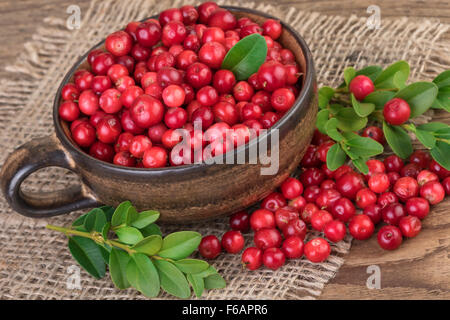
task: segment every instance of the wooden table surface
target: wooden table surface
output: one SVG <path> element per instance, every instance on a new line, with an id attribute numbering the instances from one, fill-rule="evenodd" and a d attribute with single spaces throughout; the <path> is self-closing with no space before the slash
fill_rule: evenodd
<path id="1" fill-rule="evenodd" d="M 431 215 L 424 221 L 423 231 L 414 239 L 406 241 L 399 250 L 392 252 L 383 251 L 378 247 L 375 237 L 368 241 L 354 241 L 352 248 L 338 274 L 325 288 L 321 297 L 323 299 L 450 299 L 450 216 L 449 212 L 450 202 L 448 200 L 433 208 Z M 36 28 L 44 18 L 50 16 L 65 17 L 67 6 L 75 3 L 79 5 L 82 11 L 88 7 L 89 0 L 76 1 L 70 0 L 24 0 L 18 1 L 0 0 L 0 44 L 0 66 L 0 77 L 7 76 L 3 66 L 13 62 L 23 48 L 23 43 L 30 39 Z M 357 1 L 343 0 L 298 0 L 294 1 L 279 0 L 275 3 L 285 3 L 306 10 L 313 10 L 327 14 L 369 16 L 366 12 L 367 7 L 375 4 L 381 7 L 381 17 L 388 16 L 429 17 L 437 18 L 446 23 L 450 23 L 450 2 L 438 0 L 399 0 L 395 1 L 381 0 L 361 0 Z M 367 268 L 372 265 L 379 266 L 381 273 L 381 289 L 367 289 L 366 282 L 371 273 L 367 273 Z M 450 42 L 450 34 L 446 34 L 444 38 Z"/>

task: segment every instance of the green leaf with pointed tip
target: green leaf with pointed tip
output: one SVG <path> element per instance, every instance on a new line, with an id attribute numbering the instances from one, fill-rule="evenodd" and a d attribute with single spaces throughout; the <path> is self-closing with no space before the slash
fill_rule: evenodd
<path id="1" fill-rule="evenodd" d="M 436 143 L 436 139 L 433 134 L 428 131 L 417 129 L 416 128 L 415 134 L 417 138 L 426 148 L 430 149 L 434 147 Z"/>
<path id="2" fill-rule="evenodd" d="M 374 156 L 382 153 L 384 149 L 382 145 L 373 139 L 366 137 L 360 137 L 362 136 L 346 133 L 343 134 L 346 139 L 344 143 L 348 147 L 350 152 L 358 157 L 363 157 L 365 158 Z"/>
<path id="3" fill-rule="evenodd" d="M 367 95 L 363 101 L 365 103 L 371 103 L 375 105 L 377 109 L 382 109 L 386 103 L 394 97 L 396 93 L 391 91 L 375 91 Z"/>
<path id="4" fill-rule="evenodd" d="M 222 276 L 221 275 L 217 273 L 204 278 L 204 285 L 206 289 L 221 289 L 226 287 L 226 283 Z"/>
<path id="5" fill-rule="evenodd" d="M 160 279 L 157 270 L 149 257 L 141 253 L 137 253 L 132 255 L 126 269 L 126 274 L 128 282 L 135 288 L 147 297 L 151 298 L 155 297 L 159 294 L 160 290 Z"/>
<path id="6" fill-rule="evenodd" d="M 333 171 L 337 169 L 344 164 L 347 157 L 346 156 L 340 145 L 341 144 L 335 143 L 329 150 L 327 154 L 326 160 L 327 166 L 329 170 Z"/>
<path id="7" fill-rule="evenodd" d="M 120 242 L 131 245 L 133 245 L 144 239 L 143 235 L 141 233 L 138 229 L 131 227 L 122 227 L 117 229 L 116 228 L 115 232 Z"/>
<path id="8" fill-rule="evenodd" d="M 85 220 L 89 213 L 89 212 L 85 214 L 84 214 L 79 217 L 74 221 L 73 220 L 72 226 L 75 227 L 83 226 Z"/>
<path id="9" fill-rule="evenodd" d="M 387 142 L 394 152 L 400 157 L 404 159 L 408 158 L 412 154 L 413 150 L 412 144 L 409 136 L 405 130 L 398 126 L 392 126 L 388 124 L 384 121 L 383 124 L 383 131 Z"/>
<path id="10" fill-rule="evenodd" d="M 160 214 L 158 211 L 152 210 L 148 210 L 146 211 L 140 212 L 137 217 L 132 223 L 131 225 L 139 229 L 145 228 L 147 226 L 155 222 L 159 218 Z"/>
<path id="11" fill-rule="evenodd" d="M 372 66 L 368 66 L 364 68 L 359 70 L 356 72 L 356 76 L 360 75 L 364 75 L 368 77 L 373 81 L 375 81 L 375 80 L 382 71 L 382 68 L 379 66 L 374 65 Z"/>
<path id="12" fill-rule="evenodd" d="M 105 274 L 106 270 L 106 266 L 101 253 L 100 249 L 97 245 L 93 240 L 86 238 L 77 236 L 73 236 L 69 238 L 68 245 L 70 251 L 74 259 L 90 274 L 97 279 L 102 278 Z"/>
<path id="13" fill-rule="evenodd" d="M 440 129 L 445 129 L 449 127 L 447 124 L 440 122 L 431 122 L 427 123 L 417 126 L 417 129 L 422 130 L 433 132 L 437 131 Z"/>
<path id="14" fill-rule="evenodd" d="M 129 207 L 133 206 L 132 205 L 130 201 L 125 201 L 121 203 L 120 203 L 118 207 L 115 210 L 111 220 L 112 226 L 115 227 L 120 225 L 126 222 L 126 215 L 128 211 Z"/>
<path id="15" fill-rule="evenodd" d="M 317 115 L 316 122 L 316 126 L 318 130 L 322 133 L 326 134 L 325 125 L 329 118 L 329 110 L 325 109 L 319 111 Z"/>
<path id="16" fill-rule="evenodd" d="M 344 108 L 345 107 L 340 104 L 331 104 L 330 106 L 329 104 L 329 109 L 330 113 L 334 116 L 337 115 L 337 114 L 340 110 Z"/>
<path id="17" fill-rule="evenodd" d="M 369 169 L 366 163 L 366 161 L 368 160 L 361 158 L 353 160 L 352 161 L 353 165 L 361 172 L 366 175 L 369 173 Z"/>
<path id="18" fill-rule="evenodd" d="M 134 245 L 132 248 L 138 252 L 143 253 L 147 255 L 152 256 L 158 253 L 162 246 L 162 241 L 163 243 L 162 237 L 158 235 L 152 235 L 143 239 Z"/>
<path id="19" fill-rule="evenodd" d="M 333 88 L 326 86 L 322 87 L 321 87 L 318 92 L 318 100 L 319 108 L 322 109 L 326 107 L 333 96 L 335 92 L 335 91 Z"/>
<path id="20" fill-rule="evenodd" d="M 97 245 L 99 248 L 103 259 L 105 264 L 107 264 L 109 263 L 110 253 L 111 247 L 109 245 L 105 244 L 102 245 L 98 244 Z"/>
<path id="21" fill-rule="evenodd" d="M 127 211 L 126 213 L 125 224 L 128 226 L 132 226 L 132 223 L 138 218 L 139 214 L 136 209 L 132 206 L 130 206 Z"/>
<path id="22" fill-rule="evenodd" d="M 162 238 L 162 233 L 158 225 L 157 225 L 153 223 L 142 229 L 140 229 L 141 232 L 144 237 L 147 237 L 151 235 L 160 235 Z"/>
<path id="23" fill-rule="evenodd" d="M 437 86 L 431 82 L 416 82 L 409 85 L 398 92 L 395 96 L 395 98 L 400 98 L 406 101 L 409 105 L 411 109 L 411 113 L 410 118 L 413 118 L 417 116 L 422 114 L 431 107 L 437 96 L 438 90 Z"/>
<path id="24" fill-rule="evenodd" d="M 101 232 L 104 239 L 107 240 L 108 238 L 108 234 L 111 228 L 111 223 L 109 222 L 107 222 L 103 227 Z"/>
<path id="25" fill-rule="evenodd" d="M 450 87 L 450 70 L 446 70 L 438 75 L 433 81 L 438 87 L 440 89 L 444 87 Z"/>
<path id="26" fill-rule="evenodd" d="M 439 89 L 438 94 L 435 101 L 433 103 L 432 107 L 434 108 L 446 110 L 448 112 L 450 112 L 450 87 L 444 87 Z"/>
<path id="27" fill-rule="evenodd" d="M 443 139 L 450 140 L 450 126 L 445 127 L 447 128 L 441 128 L 435 131 L 434 134 L 437 138 Z"/>
<path id="28" fill-rule="evenodd" d="M 341 134 L 337 129 L 338 125 L 338 120 L 335 118 L 331 118 L 325 123 L 324 128 L 326 133 L 329 137 L 338 142 L 343 140 L 343 136 Z"/>
<path id="29" fill-rule="evenodd" d="M 116 287 L 120 289 L 125 289 L 131 286 L 127 279 L 127 267 L 129 262 L 131 258 L 127 252 L 114 248 L 113 247 L 110 254 L 109 265 L 109 269 L 112 280 Z"/>
<path id="30" fill-rule="evenodd" d="M 353 93 L 351 93 L 351 99 L 352 105 L 357 115 L 361 117 L 365 117 L 371 114 L 375 109 L 375 104 L 369 103 L 363 103 L 358 101 L 355 97 Z"/>
<path id="31" fill-rule="evenodd" d="M 409 76 L 410 68 L 409 64 L 405 61 L 401 60 L 389 66 L 378 75 L 374 82 L 374 84 L 377 89 L 396 88 L 400 88 L 400 89 L 404 87 Z"/>
<path id="32" fill-rule="evenodd" d="M 175 266 L 183 272 L 186 273 L 198 273 L 204 271 L 209 268 L 209 264 L 208 263 L 202 260 L 194 259 L 183 259 L 174 262 Z"/>
<path id="33" fill-rule="evenodd" d="M 348 87 L 351 81 L 356 75 L 356 71 L 353 67 L 349 67 L 344 70 L 344 80 L 347 87 Z"/>
<path id="34" fill-rule="evenodd" d="M 199 233 L 191 231 L 182 231 L 169 234 L 164 238 L 162 247 L 158 255 L 164 258 L 168 258 L 176 260 L 183 259 L 189 256 L 195 250 L 196 250 L 201 240 L 201 236 Z"/>
<path id="35" fill-rule="evenodd" d="M 161 284 L 161 288 L 168 293 L 173 295 L 177 297 L 187 299 L 191 294 L 190 287 L 185 275 L 172 263 L 164 260 L 154 260 L 154 263 L 158 271 L 160 279 Z"/>
<path id="36" fill-rule="evenodd" d="M 108 222 L 111 222 L 111 220 L 115 210 L 115 208 L 111 206 L 103 206 L 98 209 L 100 209 L 104 212 Z"/>
<path id="37" fill-rule="evenodd" d="M 260 66 L 265 62 L 267 51 L 267 44 L 263 36 L 257 33 L 255 33 L 243 38 L 230 49 L 223 60 L 221 69 L 226 69 L 232 71 L 237 80 L 247 80 L 250 76 L 258 71 Z"/>
<path id="38" fill-rule="evenodd" d="M 99 208 L 95 208 L 89 212 L 83 224 L 86 231 L 90 232 L 93 231 L 102 232 L 104 226 L 107 222 L 106 216 L 104 212 L 100 209 Z"/>
<path id="39" fill-rule="evenodd" d="M 343 109 L 339 110 L 335 117 L 338 121 L 338 128 L 346 132 L 357 131 L 363 128 L 367 125 L 367 121 L 368 121 L 367 117 L 359 117 L 356 113 L 353 108 L 341 108 Z"/>
<path id="40" fill-rule="evenodd" d="M 195 274 L 187 274 L 187 279 L 188 281 L 191 285 L 196 296 L 196 297 L 200 298 L 202 295 L 205 288 L 203 278 Z"/>
<path id="41" fill-rule="evenodd" d="M 450 145 L 442 141 L 437 141 L 435 147 L 431 149 L 430 153 L 434 160 L 440 164 L 443 167 L 448 170 L 450 170 Z"/>

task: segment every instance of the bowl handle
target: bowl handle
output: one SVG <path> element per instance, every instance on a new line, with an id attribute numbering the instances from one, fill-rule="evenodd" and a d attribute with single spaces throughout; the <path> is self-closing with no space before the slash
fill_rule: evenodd
<path id="1" fill-rule="evenodd" d="M 54 216 L 89 207 L 93 207 L 99 204 L 98 200 L 89 191 L 86 187 L 82 185 L 72 186 L 63 190 L 51 192 L 26 192 L 21 190 L 21 184 L 29 175 L 37 170 L 45 167 L 54 166 L 65 168 L 70 170 L 76 172 L 74 161 L 68 156 L 54 134 L 49 136 L 34 139 L 15 150 L 7 159 L 4 164 L 0 173 L 0 186 L 4 194 L 6 199 L 12 208 L 21 214 L 29 217 L 38 218 Z"/>

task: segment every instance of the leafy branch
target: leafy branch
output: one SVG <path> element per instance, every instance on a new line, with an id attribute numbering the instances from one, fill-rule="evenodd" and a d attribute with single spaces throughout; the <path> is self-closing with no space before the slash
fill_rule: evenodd
<path id="1" fill-rule="evenodd" d="M 148 297 L 156 297 L 159 293 L 161 288 L 168 293 L 180 298 L 190 298 L 192 288 L 197 297 L 200 297 L 205 289 L 215 289 L 225 287 L 226 283 L 216 270 L 206 262 L 202 260 L 188 258 L 197 248 L 201 240 L 201 236 L 198 232 L 184 231 L 172 233 L 163 238 L 159 227 L 155 223 L 159 217 L 159 212 L 151 210 L 138 213 L 129 201 L 124 201 L 116 208 L 105 206 L 94 209 L 75 220 L 69 228 L 47 225 L 48 229 L 64 233 L 68 238 L 68 247 L 73 257 L 89 274 L 98 279 L 103 278 L 106 273 L 106 266 L 108 266 L 111 278 L 117 288 L 122 289 L 133 287 Z"/>
<path id="2" fill-rule="evenodd" d="M 327 154 L 327 165 L 330 170 L 335 170 L 346 162 L 349 157 L 355 167 L 366 175 L 369 169 L 365 163 L 369 158 L 383 153 L 384 149 L 383 145 L 368 137 L 362 137 L 356 133 L 361 131 L 370 123 L 379 123 L 382 128 L 386 141 L 396 155 L 402 158 L 408 158 L 414 150 L 408 132 L 412 132 L 425 148 L 429 149 L 432 157 L 443 167 L 450 171 L 450 127 L 446 124 L 437 122 L 416 126 L 411 121 L 398 126 L 388 124 L 384 119 L 382 110 L 385 104 L 393 98 L 400 98 L 406 101 L 411 109 L 410 120 L 426 112 L 429 108 L 440 109 L 450 112 L 450 70 L 444 72 L 439 75 L 431 82 L 417 82 L 406 85 L 410 70 L 408 63 L 404 61 L 399 61 L 383 69 L 378 66 L 369 66 L 358 71 L 351 67 L 344 70 L 344 81 L 338 88 L 324 87 L 320 88 L 318 96 L 320 110 L 317 117 L 316 125 L 319 131 L 327 135 L 336 142 Z M 374 91 L 365 97 L 362 101 L 358 101 L 348 88 L 350 83 L 357 75 L 365 75 L 371 79 L 375 87 Z"/>

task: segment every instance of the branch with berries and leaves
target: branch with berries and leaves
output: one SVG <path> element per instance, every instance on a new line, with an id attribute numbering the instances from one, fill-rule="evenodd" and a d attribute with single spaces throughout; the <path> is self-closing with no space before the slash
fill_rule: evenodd
<path id="1" fill-rule="evenodd" d="M 105 206 L 94 209 L 78 218 L 67 228 L 58 226 L 48 225 L 48 229 L 64 233 L 68 238 L 68 247 L 74 259 L 91 275 L 97 279 L 104 278 L 108 265 L 111 278 L 117 288 L 122 289 L 133 287 L 148 297 L 155 297 L 159 294 L 161 287 L 165 292 L 180 298 L 187 298 L 191 296 L 191 286 L 196 296 L 200 297 L 205 289 L 213 289 L 224 288 L 226 283 L 213 266 L 202 260 L 188 258 L 197 248 L 201 240 L 201 236 L 198 232 L 184 231 L 172 233 L 163 238 L 159 227 L 155 223 L 159 216 L 157 211 L 149 210 L 138 213 L 129 201 L 125 201 L 116 208 Z"/>
<path id="2" fill-rule="evenodd" d="M 395 154 L 402 158 L 408 158 L 414 150 L 408 132 L 412 132 L 416 137 L 430 153 L 434 160 L 450 171 L 450 126 L 440 122 L 432 122 L 416 126 L 411 120 L 432 108 L 445 110 L 450 113 L 450 70 L 442 72 L 431 82 L 424 81 L 406 84 L 410 71 L 408 63 L 404 61 L 399 61 L 383 69 L 378 66 L 369 66 L 360 70 L 349 67 L 344 70 L 344 81 L 338 88 L 322 87 L 319 91 L 319 111 L 317 118 L 316 125 L 319 131 L 329 136 L 335 143 L 330 145 L 327 155 L 327 167 L 331 170 L 335 170 L 344 164 L 349 158 L 357 169 L 365 174 L 369 173 L 366 162 L 369 158 L 384 153 L 384 139 Z M 361 136 L 356 132 L 362 131 Z M 372 124 L 379 124 L 379 127 Z"/>

